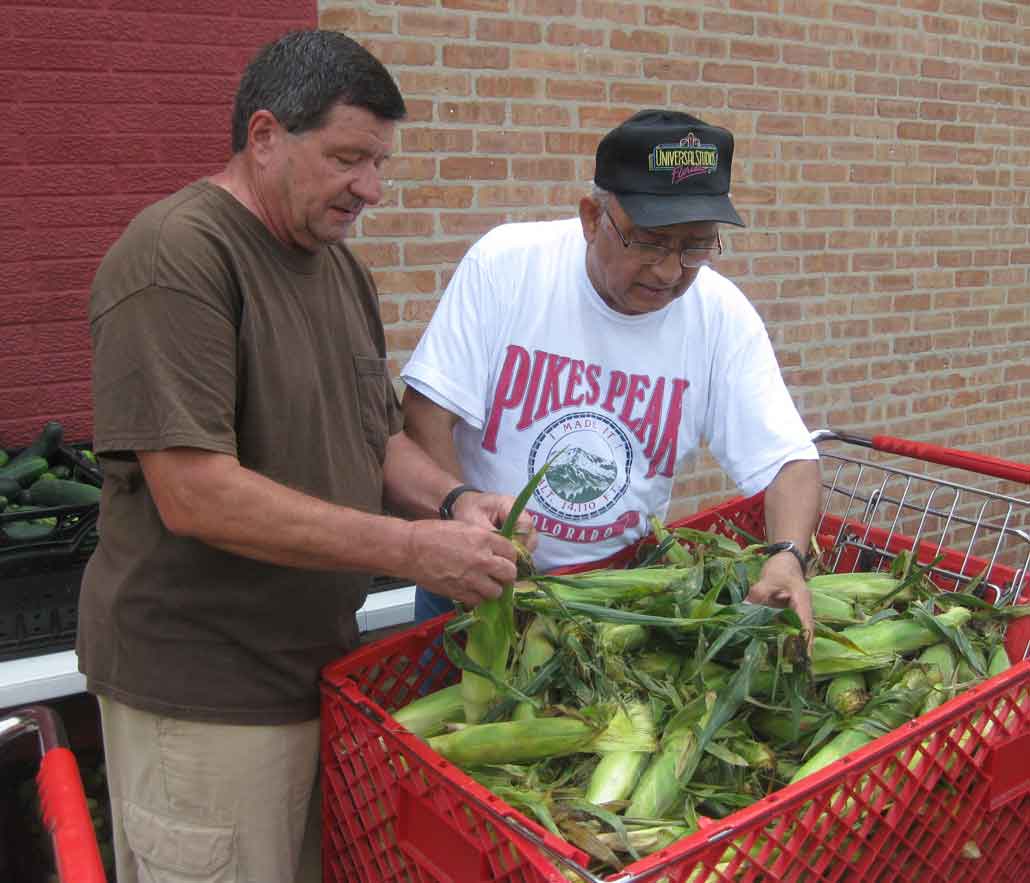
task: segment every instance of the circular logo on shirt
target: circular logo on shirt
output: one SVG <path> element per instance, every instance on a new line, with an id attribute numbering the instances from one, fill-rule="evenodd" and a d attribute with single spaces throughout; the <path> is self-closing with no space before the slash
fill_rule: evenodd
<path id="1" fill-rule="evenodd" d="M 633 457 L 633 451 L 626 433 L 615 421 L 593 412 L 576 412 L 560 417 L 545 428 L 536 439 L 529 452 L 528 472 L 531 478 L 546 462 L 551 465 L 533 495 L 550 514 L 573 521 L 591 519 L 611 509 L 628 489 Z"/>

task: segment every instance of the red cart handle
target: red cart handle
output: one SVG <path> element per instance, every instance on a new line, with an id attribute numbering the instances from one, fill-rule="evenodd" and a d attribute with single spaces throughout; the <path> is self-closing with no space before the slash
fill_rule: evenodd
<path id="1" fill-rule="evenodd" d="M 71 883 L 105 883 L 106 879 L 75 756 L 69 748 L 57 747 L 48 751 L 41 760 L 37 781 L 44 824 L 51 834 L 59 879 Z"/>
<path id="2" fill-rule="evenodd" d="M 871 438 L 834 431 L 823 431 L 813 434 L 817 440 L 833 438 L 871 448 L 882 452 L 902 455 L 1016 482 L 1030 485 L 1030 466 L 986 455 L 883 435 L 876 435 Z"/>

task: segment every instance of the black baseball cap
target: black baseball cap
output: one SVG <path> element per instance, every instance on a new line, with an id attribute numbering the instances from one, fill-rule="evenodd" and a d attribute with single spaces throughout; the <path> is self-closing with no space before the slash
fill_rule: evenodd
<path id="1" fill-rule="evenodd" d="M 603 137 L 597 149 L 594 181 L 600 187 L 616 195 L 622 207 L 638 227 L 656 227 L 698 221 L 714 221 L 745 226 L 728 197 L 734 141 L 730 130 L 708 124 L 696 117 L 677 111 L 649 109 L 638 112 Z"/>

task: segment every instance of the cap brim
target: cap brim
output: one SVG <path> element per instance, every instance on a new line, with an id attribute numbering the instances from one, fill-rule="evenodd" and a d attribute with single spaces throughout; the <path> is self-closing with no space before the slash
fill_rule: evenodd
<path id="1" fill-rule="evenodd" d="M 734 208 L 728 197 L 724 195 L 702 195 L 662 196 L 640 193 L 615 194 L 619 204 L 637 227 L 659 227 L 701 221 L 711 221 L 731 224 L 742 227 L 746 226 Z"/>

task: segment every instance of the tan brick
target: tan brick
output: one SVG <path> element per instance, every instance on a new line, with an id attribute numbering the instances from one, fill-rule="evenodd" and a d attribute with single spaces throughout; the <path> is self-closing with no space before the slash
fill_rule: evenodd
<path id="1" fill-rule="evenodd" d="M 425 94 L 462 96 L 471 94 L 471 77 L 466 73 L 442 73 L 435 71 L 411 70 L 401 70 L 392 72 L 404 96 Z"/>
<path id="2" fill-rule="evenodd" d="M 729 83 L 740 85 L 749 85 L 754 83 L 754 70 L 750 66 L 742 65 L 723 64 L 711 62 L 706 62 L 702 68 L 702 76 L 707 81 Z"/>
<path id="3" fill-rule="evenodd" d="M 513 104 L 511 115 L 512 121 L 517 126 L 569 126 L 572 118 L 572 111 L 566 106 L 550 103 L 548 104 Z"/>
<path id="4" fill-rule="evenodd" d="M 475 78 L 476 94 L 484 97 L 525 99 L 538 97 L 541 91 L 539 79 L 533 77 L 525 76 L 506 76 L 485 75 Z"/>
<path id="5" fill-rule="evenodd" d="M 471 70 L 494 69 L 508 69 L 511 65 L 511 51 L 506 47 L 459 45 L 452 44 L 443 46 L 442 58 L 444 66 Z"/>
<path id="6" fill-rule="evenodd" d="M 669 38 L 666 34 L 659 31 L 638 29 L 629 31 L 613 30 L 609 38 L 609 45 L 612 50 L 619 51 L 628 51 L 647 54 L 663 54 L 669 51 Z"/>
<path id="7" fill-rule="evenodd" d="M 446 180 L 502 180 L 508 177 L 508 159 L 500 157 L 465 156 L 467 157 L 445 157 L 440 160 L 440 177 Z"/>
<path id="8" fill-rule="evenodd" d="M 534 131 L 479 130 L 476 137 L 476 150 L 481 153 L 496 154 L 508 154 L 523 153 L 538 154 L 543 152 L 545 139 L 543 133 Z"/>
<path id="9" fill-rule="evenodd" d="M 604 44 L 605 32 L 599 29 L 586 29 L 570 23 L 559 23 L 551 23 L 546 29 L 546 42 L 555 45 L 581 47 L 599 47 Z"/>
<path id="10" fill-rule="evenodd" d="M 481 18 L 477 21 L 475 31 L 476 39 L 484 41 L 510 43 L 539 43 L 542 37 L 542 26 L 535 22 L 505 19 Z"/>
<path id="11" fill-rule="evenodd" d="M 436 240 L 425 242 L 406 242 L 403 247 L 404 262 L 406 266 L 414 266 L 440 264 L 453 265 L 460 261 L 472 243 L 470 239 L 456 239 L 446 241 Z"/>
<path id="12" fill-rule="evenodd" d="M 556 100 L 571 100 L 587 102 L 604 100 L 606 92 L 605 83 L 595 80 L 579 80 L 547 79 L 545 89 L 547 97 Z"/>
<path id="13" fill-rule="evenodd" d="M 424 213 L 366 210 L 362 223 L 362 234 L 373 237 L 380 236 L 386 237 L 421 236 L 430 235 L 433 231 L 433 218 L 431 213 Z"/>
<path id="14" fill-rule="evenodd" d="M 388 40 L 384 38 L 363 40 L 363 45 L 384 64 L 388 66 L 400 65 L 419 66 L 431 66 L 437 61 L 437 50 L 433 43 L 402 40 Z"/>
<path id="15" fill-rule="evenodd" d="M 451 129 L 435 127 L 403 128 L 401 134 L 402 149 L 408 152 L 422 152 L 429 151 L 446 153 L 463 152 L 471 152 L 474 147 L 474 132 L 469 129 Z"/>
<path id="16" fill-rule="evenodd" d="M 443 8 L 474 12 L 493 12 L 508 13 L 511 0 L 440 0 L 440 4 Z"/>
<path id="17" fill-rule="evenodd" d="M 402 203 L 405 208 L 417 209 L 424 208 L 443 208 L 450 209 L 471 207 L 473 199 L 474 191 L 471 186 L 446 186 L 430 185 L 404 188 L 402 192 Z"/>
<path id="18" fill-rule="evenodd" d="M 508 218 L 504 213 L 468 212 L 458 212 L 440 214 L 440 225 L 444 233 L 450 235 L 470 235 L 479 236 L 496 226 L 505 222 Z"/>
<path id="19" fill-rule="evenodd" d="M 430 12 L 420 10 L 400 11 L 399 20 L 399 32 L 409 36 L 444 37 L 463 38 L 468 37 L 470 33 L 469 18 L 465 15 Z"/>
<path id="20" fill-rule="evenodd" d="M 567 52 L 556 52 L 522 48 L 514 48 L 511 54 L 511 66 L 517 70 L 572 74 L 578 73 L 578 63 L 575 54 Z"/>
<path id="21" fill-rule="evenodd" d="M 374 33 L 392 33 L 394 29 L 394 17 L 390 15 L 376 15 L 364 10 L 351 8 L 329 8 L 320 12 L 319 19 L 319 27 L 326 30 L 337 30 L 345 32 Z"/>

